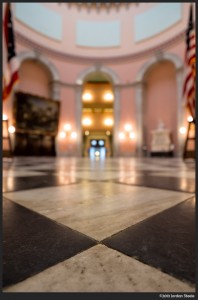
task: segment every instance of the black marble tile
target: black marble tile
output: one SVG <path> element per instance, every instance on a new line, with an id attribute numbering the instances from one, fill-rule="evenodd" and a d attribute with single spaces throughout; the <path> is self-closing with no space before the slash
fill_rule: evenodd
<path id="1" fill-rule="evenodd" d="M 38 168 L 30 169 L 30 171 L 39 172 L 42 174 L 43 173 L 47 174 L 48 175 L 53 174 L 53 176 L 56 172 L 56 175 L 59 175 L 59 174 L 57 174 L 59 172 L 60 174 L 61 176 L 61 172 L 70 172 L 70 170 L 67 170 L 69 169 L 59 171 L 59 170 L 60 169 L 55 167 L 51 169 L 39 169 L 39 166 L 36 167 Z"/>
<path id="2" fill-rule="evenodd" d="M 84 235 L 65 226 L 59 224 L 51 220 L 6 199 L 3 199 L 3 286 L 14 284 L 21 281 L 42 271 L 47 268 L 67 259 L 97 244 L 94 240 Z"/>
<path id="3" fill-rule="evenodd" d="M 195 283 L 195 265 L 196 261 L 195 248 L 195 198 L 190 198 L 192 199 L 183 202 L 141 222 L 132 226 L 113 236 L 102 241 L 103 244 L 109 247 L 119 251 L 146 264 L 162 270 L 162 271 L 171 275 L 179 279 L 194 283 Z"/>
<path id="4" fill-rule="evenodd" d="M 4 177 L 3 180 L 3 192 L 8 192 L 24 190 L 32 189 L 36 188 L 40 188 L 58 186 L 71 184 L 75 184 L 81 182 L 81 180 L 72 177 L 61 175 L 62 176 L 52 175 L 47 175 L 43 174 L 43 175 L 34 176 L 18 177 Z"/>
<path id="5" fill-rule="evenodd" d="M 195 193 L 195 179 L 190 178 L 186 178 L 162 176 L 153 176 L 148 174 L 148 172 L 144 172 L 146 173 L 138 176 L 128 177 L 117 180 L 114 181 L 116 182 L 131 185 L 143 186 L 146 187 L 162 189 L 192 193 Z"/>

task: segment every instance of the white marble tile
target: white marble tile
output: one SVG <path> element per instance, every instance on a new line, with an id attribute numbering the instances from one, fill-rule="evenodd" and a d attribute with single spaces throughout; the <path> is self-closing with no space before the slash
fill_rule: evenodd
<path id="1" fill-rule="evenodd" d="M 116 171 L 118 172 L 112 171 L 107 171 L 109 170 L 101 171 L 82 171 L 76 170 L 74 171 L 72 170 L 68 172 L 64 171 L 55 172 L 54 175 L 63 175 L 72 176 L 80 179 L 93 180 L 105 180 L 118 179 L 124 175 L 129 176 L 133 175 L 134 173 L 136 177 L 142 176 L 140 175 L 142 174 L 138 174 L 133 171 L 124 172 L 122 171 Z"/>
<path id="2" fill-rule="evenodd" d="M 22 282 L 4 289 L 3 292 L 179 292 L 194 292 L 195 290 L 194 286 L 179 280 L 154 268 L 144 264 L 136 260 L 114 250 L 108 248 L 102 245 L 98 245 L 54 266 L 49 268 L 38 274 L 25 280 Z"/>
<path id="3" fill-rule="evenodd" d="M 166 190 L 124 185 L 107 182 L 96 182 L 90 183 L 88 182 L 79 184 L 64 186 L 35 189 L 26 191 L 22 191 L 10 193 L 5 193 L 6 197 L 26 207 L 83 233 L 98 240 L 101 240 L 132 225 L 183 201 L 190 198 L 193 194 Z"/>

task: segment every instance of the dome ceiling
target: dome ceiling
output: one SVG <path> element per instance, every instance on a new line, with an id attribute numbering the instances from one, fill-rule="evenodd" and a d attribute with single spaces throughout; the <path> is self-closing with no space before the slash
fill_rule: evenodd
<path id="1" fill-rule="evenodd" d="M 185 35 L 187 8 L 188 4 L 176 3 L 143 3 L 109 2 L 97 2 L 87 3 L 64 2 L 60 3 L 15 3 L 13 7 L 15 19 L 15 29 L 17 42 L 24 47 L 28 46 L 39 50 L 36 52 L 44 52 L 55 57 L 62 59 L 68 58 L 74 60 L 83 58 L 89 61 L 93 60 L 99 62 L 106 60 L 125 59 L 136 59 L 154 52 L 157 53 L 162 50 L 183 40 Z"/>

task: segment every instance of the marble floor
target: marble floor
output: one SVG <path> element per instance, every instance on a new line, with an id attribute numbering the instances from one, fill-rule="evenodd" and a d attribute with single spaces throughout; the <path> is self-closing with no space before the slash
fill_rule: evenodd
<path id="1" fill-rule="evenodd" d="M 184 160 L 177 158 L 107 158 L 105 160 L 82 158 L 17 157 L 12 159 L 3 158 L 3 292 L 183 292 L 195 293 L 195 160 Z"/>

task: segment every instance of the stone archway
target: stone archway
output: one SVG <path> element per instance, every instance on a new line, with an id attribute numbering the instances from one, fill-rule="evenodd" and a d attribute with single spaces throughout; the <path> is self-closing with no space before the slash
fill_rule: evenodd
<path id="1" fill-rule="evenodd" d="M 100 65 L 96 65 L 86 69 L 82 71 L 79 75 L 76 80 L 77 87 L 76 88 L 76 101 L 77 105 L 76 114 L 77 132 L 79 137 L 81 137 L 81 132 L 82 130 L 81 125 L 82 103 L 82 92 L 83 84 L 87 77 L 88 76 L 92 73 L 99 72 L 103 74 L 111 83 L 113 88 L 114 94 L 114 120 L 113 137 L 114 135 L 113 142 L 113 156 L 118 156 L 118 138 L 117 134 L 119 126 L 120 118 L 119 108 L 120 106 L 120 90 L 117 86 L 120 82 L 119 78 L 115 72 L 109 68 Z M 81 152 L 82 138 L 80 138 L 78 142 L 78 152 L 79 156 L 81 156 Z"/>
<path id="2" fill-rule="evenodd" d="M 139 156 L 142 156 L 143 138 L 143 109 L 144 101 L 143 97 L 144 85 L 145 84 L 144 80 L 145 76 L 150 69 L 158 63 L 162 61 L 170 61 L 175 66 L 177 86 L 177 101 L 178 105 L 177 120 L 178 120 L 177 125 L 177 137 L 179 149 L 177 155 L 178 156 L 182 156 L 182 149 L 183 143 L 182 145 L 183 140 L 179 134 L 179 129 L 183 123 L 184 113 L 184 109 L 182 103 L 182 79 L 183 64 L 181 59 L 175 54 L 161 52 L 154 57 L 153 57 L 142 66 L 137 75 L 135 84 L 136 90 L 136 112 L 137 118 L 136 116 L 137 132 L 137 152 Z"/>

